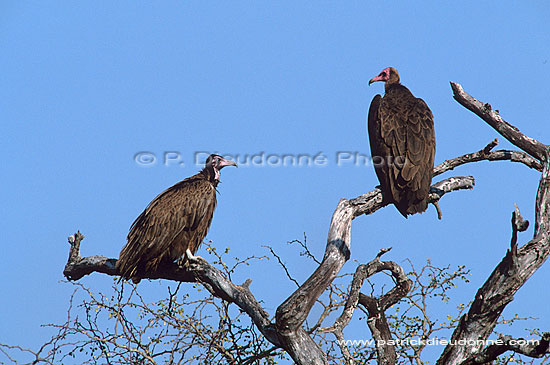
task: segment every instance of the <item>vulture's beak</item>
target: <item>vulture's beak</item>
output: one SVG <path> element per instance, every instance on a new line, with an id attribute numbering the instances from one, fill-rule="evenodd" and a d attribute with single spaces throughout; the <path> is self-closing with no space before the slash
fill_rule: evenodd
<path id="1" fill-rule="evenodd" d="M 380 81 L 384 81 L 380 75 L 378 76 L 377 76 L 373 78 L 370 80 L 369 81 L 369 87 L 372 83 Z"/>
<path id="2" fill-rule="evenodd" d="M 222 159 L 221 159 L 219 163 L 219 169 L 220 169 L 226 166 L 233 166 L 238 167 L 236 163 L 236 162 L 230 160 Z"/>
<path id="3" fill-rule="evenodd" d="M 381 81 L 386 81 L 385 76 L 383 73 L 380 74 L 370 80 L 369 81 L 369 87 L 372 83 L 376 82 Z"/>

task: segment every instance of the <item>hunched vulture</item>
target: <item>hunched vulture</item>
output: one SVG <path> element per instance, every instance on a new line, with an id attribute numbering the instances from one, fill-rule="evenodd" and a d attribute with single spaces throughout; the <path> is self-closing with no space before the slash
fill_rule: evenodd
<path id="1" fill-rule="evenodd" d="M 127 243 L 122 249 L 116 266 L 122 278 L 130 279 L 137 284 L 141 279 L 156 271 L 159 265 L 168 264 L 178 261 L 181 265 L 185 260 L 185 253 L 188 248 L 194 255 L 209 230 L 216 204 L 216 187 L 219 181 L 221 169 L 226 166 L 236 166 L 235 162 L 225 159 L 217 154 L 213 154 L 208 157 L 204 168 L 197 174 L 179 182 L 158 195 L 132 224 L 127 239 Z"/>
<path id="2" fill-rule="evenodd" d="M 423 100 L 414 96 L 409 89 L 401 84 L 399 75 L 396 69 L 392 67 L 387 67 L 380 74 L 369 81 L 369 85 L 377 81 L 385 81 L 385 96 L 376 95 L 371 103 L 368 118 L 368 130 L 372 157 L 376 173 L 379 179 L 384 201 L 388 203 L 393 203 L 401 214 L 406 218 L 410 215 L 424 212 L 427 208 L 427 199 L 432 181 L 435 150 L 435 138 L 433 116 L 431 111 Z"/>

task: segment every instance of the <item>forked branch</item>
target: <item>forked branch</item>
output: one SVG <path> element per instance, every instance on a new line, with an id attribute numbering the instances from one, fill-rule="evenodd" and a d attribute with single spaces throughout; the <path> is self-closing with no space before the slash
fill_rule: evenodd
<path id="1" fill-rule="evenodd" d="M 286 300 L 277 308 L 276 317 L 276 326 L 279 337 L 285 345 L 285 349 L 293 349 L 289 353 L 295 362 L 299 364 L 327 364 L 326 359 L 323 352 L 318 346 L 305 332 L 302 325 L 316 301 L 337 275 L 350 256 L 351 221 L 362 214 L 371 214 L 386 205 L 382 203 L 382 193 L 377 189 L 352 200 L 341 199 L 333 214 L 329 230 L 325 254 L 322 262 L 312 275 Z M 452 177 L 432 185 L 429 202 L 437 201 L 446 193 L 458 190 L 473 188 L 474 181 L 472 177 Z"/>
<path id="2" fill-rule="evenodd" d="M 321 332 L 333 332 L 337 337 L 349 323 L 358 304 L 364 306 L 368 313 L 368 325 L 373 335 L 378 359 L 384 359 L 384 364 L 395 364 L 397 357 L 395 348 L 391 343 L 392 336 L 385 315 L 385 311 L 404 297 L 409 291 L 412 285 L 412 281 L 407 277 L 403 269 L 397 264 L 393 262 L 386 262 L 380 261 L 380 257 L 391 249 L 382 249 L 374 260 L 365 265 L 359 265 L 355 272 L 344 309 L 342 313 L 332 326 L 318 329 Z M 397 285 L 381 297 L 377 298 L 366 295 L 360 292 L 365 279 L 377 273 L 385 270 L 390 271 Z M 343 354 L 350 353 L 343 341 L 339 340 L 339 344 Z M 353 363 L 352 357 L 347 356 L 347 363 Z"/>
<path id="3" fill-rule="evenodd" d="M 458 325 L 453 334 L 450 342 L 439 359 L 438 364 L 452 364 L 468 363 L 472 358 L 488 349 L 483 350 L 482 341 L 487 339 L 495 327 L 498 319 L 508 303 L 512 301 L 517 291 L 545 261 L 550 253 L 550 180 L 549 151 L 547 146 L 532 138 L 525 136 L 516 128 L 504 121 L 488 104 L 484 104 L 467 94 L 459 84 L 451 83 L 457 101 L 470 110 L 477 114 L 512 143 L 521 148 L 543 163 L 543 167 L 536 200 L 535 225 L 534 238 L 518 249 L 517 232 L 527 229 L 527 225 L 516 208 L 512 216 L 512 234 L 511 247 L 484 284 L 478 291 L 472 304 L 467 314 L 461 317 Z"/>
<path id="4" fill-rule="evenodd" d="M 453 93 L 453 97 L 457 102 L 477 115 L 509 141 L 516 146 L 541 162 L 545 160 L 548 147 L 544 144 L 536 140 L 521 133 L 519 129 L 505 121 L 499 114 L 499 110 L 493 110 L 490 104 L 481 102 L 465 92 L 462 86 L 458 83 L 450 82 Z"/>
<path id="5" fill-rule="evenodd" d="M 520 151 L 503 150 L 491 151 L 498 143 L 498 139 L 495 139 L 489 143 L 486 147 L 477 152 L 467 154 L 451 159 L 445 161 L 434 167 L 434 176 L 436 176 L 453 169 L 463 164 L 482 161 L 505 161 L 507 160 L 513 162 L 522 163 L 528 167 L 542 172 L 542 164 L 538 161 L 524 152 Z"/>

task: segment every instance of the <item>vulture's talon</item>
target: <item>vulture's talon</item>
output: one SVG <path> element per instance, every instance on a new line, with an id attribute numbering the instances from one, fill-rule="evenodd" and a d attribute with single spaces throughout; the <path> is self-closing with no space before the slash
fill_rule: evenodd
<path id="1" fill-rule="evenodd" d="M 185 261 L 196 261 L 196 257 L 192 254 L 189 248 L 185 250 L 185 252 L 187 260 Z"/>
<path id="2" fill-rule="evenodd" d="M 196 256 L 191 253 L 190 249 L 187 249 L 185 253 L 186 259 L 184 264 L 188 266 L 185 266 L 188 268 L 191 263 L 196 263 L 202 261 L 206 261 L 203 257 L 196 255 Z"/>

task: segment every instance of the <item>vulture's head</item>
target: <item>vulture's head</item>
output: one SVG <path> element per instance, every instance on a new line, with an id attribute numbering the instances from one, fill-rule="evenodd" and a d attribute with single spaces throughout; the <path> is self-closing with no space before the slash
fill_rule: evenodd
<path id="1" fill-rule="evenodd" d="M 395 84 L 400 82 L 400 78 L 398 73 L 396 69 L 393 67 L 388 67 L 381 71 L 381 73 L 377 76 L 373 78 L 369 81 L 369 85 L 373 83 L 374 82 L 380 81 L 384 81 L 386 86 L 386 87 L 391 84 Z"/>
<path id="2" fill-rule="evenodd" d="M 206 159 L 205 170 L 208 171 L 215 181 L 219 181 L 220 175 L 220 171 L 223 167 L 228 166 L 237 166 L 237 164 L 233 161 L 225 159 L 221 156 L 216 154 L 212 154 Z"/>

